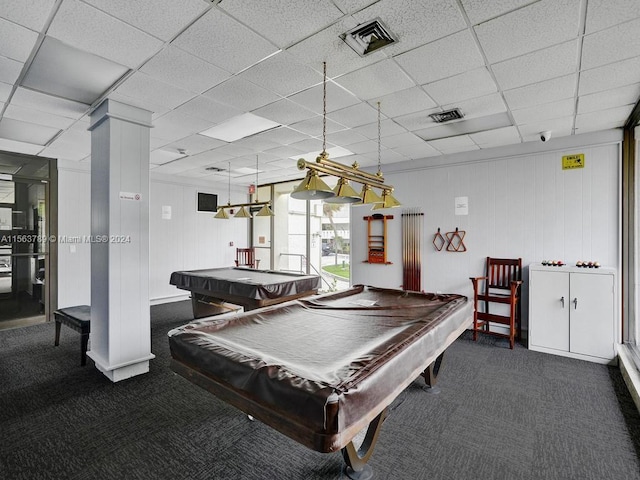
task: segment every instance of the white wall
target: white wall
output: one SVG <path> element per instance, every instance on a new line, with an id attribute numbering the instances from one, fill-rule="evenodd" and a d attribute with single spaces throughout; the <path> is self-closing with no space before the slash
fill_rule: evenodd
<path id="1" fill-rule="evenodd" d="M 486 257 L 523 258 L 523 266 L 544 260 L 560 260 L 573 265 L 577 260 L 598 261 L 604 266 L 619 268 L 619 165 L 620 147 L 619 142 L 586 147 L 569 147 L 565 149 L 420 169 L 416 166 L 410 171 L 399 171 L 385 175 L 385 181 L 395 187 L 394 195 L 404 204 L 402 208 L 374 211 L 393 215 L 394 219 L 388 222 L 388 260 L 394 263 L 387 266 L 362 263 L 366 258 L 366 223 L 361 217 L 374 213 L 365 207 L 356 207 L 352 212 L 352 282 L 394 288 L 402 285 L 402 260 L 401 215 L 403 208 L 418 207 L 424 214 L 424 228 L 422 236 L 422 290 L 473 295 L 469 277 L 482 275 Z M 443 234 L 458 228 L 465 231 L 466 253 L 437 251 L 431 243 L 439 226 Z M 585 153 L 585 169 L 561 170 L 562 155 Z M 465 216 L 455 216 L 454 199 L 461 196 L 468 197 L 469 213 Z M 527 318 L 528 290 L 525 283 L 523 294 L 523 317 Z M 528 279 L 528 268 L 524 268 L 524 281 Z"/>
<path id="2" fill-rule="evenodd" d="M 218 194 L 219 202 L 226 203 L 228 195 L 227 185 L 202 182 L 182 183 L 175 178 L 152 175 L 150 183 L 150 299 L 153 303 L 185 297 L 188 293 L 169 285 L 170 273 L 177 270 L 233 266 L 236 247 L 247 246 L 248 221 L 244 219 L 217 220 L 210 214 L 196 212 L 197 191 Z M 90 304 L 90 243 L 69 238 L 90 236 L 90 168 L 82 163 L 59 161 L 59 180 L 58 219 L 59 223 L 58 308 L 82 304 Z M 246 202 L 247 198 L 242 191 L 232 190 L 232 203 Z M 162 206 L 171 206 L 171 219 L 162 219 Z"/>

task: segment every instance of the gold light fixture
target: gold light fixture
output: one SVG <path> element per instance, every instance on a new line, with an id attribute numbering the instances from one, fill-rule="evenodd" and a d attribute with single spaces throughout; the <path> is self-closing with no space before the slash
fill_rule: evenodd
<path id="1" fill-rule="evenodd" d="M 270 207 L 270 203 L 265 203 L 259 211 L 254 215 L 257 217 L 267 217 L 274 216 L 274 214 Z M 256 172 L 255 195 L 256 199 L 254 204 L 259 206 L 258 197 L 258 187 L 259 189 L 258 175 L 259 171 L 258 166 L 258 155 L 256 155 Z"/>
<path id="2" fill-rule="evenodd" d="M 326 62 L 324 62 L 323 105 L 323 149 L 316 159 L 315 164 L 300 158 L 297 163 L 298 170 L 308 170 L 304 179 L 294 190 L 290 196 L 295 199 L 310 200 L 323 200 L 328 203 L 374 204 L 376 209 L 381 208 L 392 208 L 400 205 L 399 201 L 392 196 L 393 186 L 384 184 L 384 180 L 381 168 L 381 123 L 380 102 L 378 102 L 378 170 L 376 174 L 360 171 L 358 164 L 354 163 L 351 167 L 330 160 L 326 151 Z M 337 185 L 333 190 L 319 177 L 319 173 L 327 174 L 338 178 Z M 360 195 L 350 186 L 349 181 L 357 182 L 363 185 Z M 382 197 L 375 192 L 373 188 L 382 189 Z"/>
<path id="3" fill-rule="evenodd" d="M 219 208 L 214 218 L 219 219 L 228 219 L 230 218 L 227 210 L 233 208 L 239 208 L 238 212 L 234 215 L 234 218 L 252 218 L 251 214 L 246 207 L 261 206 L 262 207 L 255 216 L 273 216 L 273 213 L 269 207 L 270 201 L 265 201 L 261 202 L 257 201 L 257 189 L 256 192 L 256 201 L 252 203 L 248 203 L 230 204 L 230 194 L 231 174 L 230 163 L 229 161 L 228 176 L 228 203 L 224 206 Z M 257 187 L 257 181 L 258 177 L 256 168 L 256 189 Z M 257 167 L 257 158 L 256 160 L 256 165 Z"/>

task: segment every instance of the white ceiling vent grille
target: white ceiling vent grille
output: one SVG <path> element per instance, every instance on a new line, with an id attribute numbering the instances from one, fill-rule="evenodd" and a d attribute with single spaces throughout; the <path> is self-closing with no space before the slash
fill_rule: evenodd
<path id="1" fill-rule="evenodd" d="M 223 169 L 218 167 L 212 166 L 210 166 L 205 168 L 206 171 L 215 172 L 221 172 L 226 171 Z"/>
<path id="2" fill-rule="evenodd" d="M 355 51 L 361 56 L 367 55 L 373 52 L 396 42 L 396 38 L 384 25 L 379 18 L 377 18 L 365 24 L 361 24 L 349 31 L 341 35 L 341 38 Z"/>
<path id="3" fill-rule="evenodd" d="M 438 113 L 428 115 L 437 123 L 443 123 L 454 120 L 462 119 L 464 115 L 462 113 L 458 108 Z"/>

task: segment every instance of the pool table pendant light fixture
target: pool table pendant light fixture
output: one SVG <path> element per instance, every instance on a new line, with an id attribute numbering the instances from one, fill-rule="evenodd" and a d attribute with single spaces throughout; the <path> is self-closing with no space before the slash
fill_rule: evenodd
<path id="1" fill-rule="evenodd" d="M 229 161 L 228 176 L 228 203 L 225 205 L 220 207 L 214 217 L 216 219 L 229 219 L 230 217 L 227 211 L 232 208 L 238 208 L 237 212 L 234 216 L 234 218 L 253 218 L 247 207 L 254 207 L 261 206 L 262 208 L 257 212 L 255 216 L 272 216 L 274 215 L 270 207 L 270 201 L 263 201 L 261 202 L 257 200 L 257 189 L 256 192 L 256 201 L 252 203 L 247 203 L 231 204 L 230 199 L 231 169 L 230 163 Z M 258 185 L 258 172 L 257 165 L 258 160 L 256 157 L 256 185 Z"/>

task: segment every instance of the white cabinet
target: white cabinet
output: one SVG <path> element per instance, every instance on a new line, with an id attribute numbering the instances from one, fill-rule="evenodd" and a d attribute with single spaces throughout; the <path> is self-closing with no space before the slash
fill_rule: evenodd
<path id="1" fill-rule="evenodd" d="M 565 266 L 561 267 L 544 266 L 540 264 L 532 264 L 529 268 L 529 348 L 533 350 L 572 357 L 600 363 L 608 363 L 615 358 L 616 319 L 615 282 L 615 270 L 606 268 L 591 269 Z"/>

